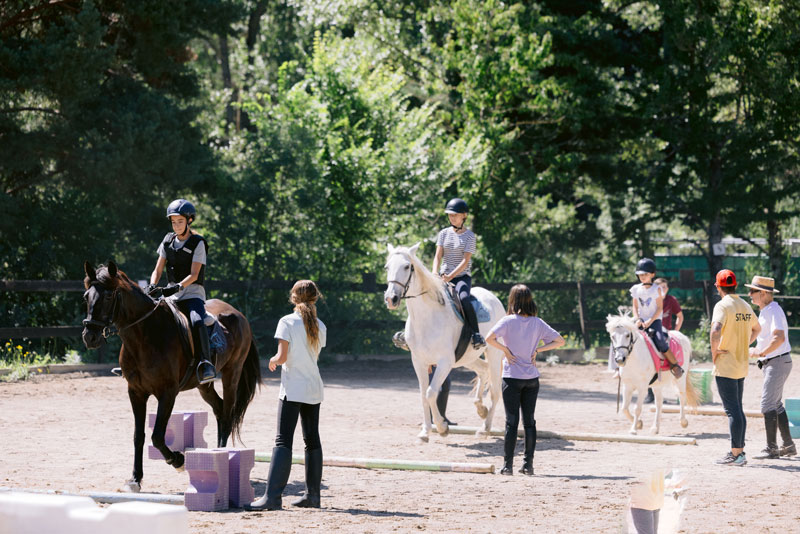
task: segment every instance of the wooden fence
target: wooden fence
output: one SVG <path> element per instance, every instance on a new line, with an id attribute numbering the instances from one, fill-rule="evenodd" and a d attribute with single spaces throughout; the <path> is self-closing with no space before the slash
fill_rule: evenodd
<path id="1" fill-rule="evenodd" d="M 605 329 L 605 318 L 595 319 L 588 317 L 586 297 L 589 292 L 626 290 L 631 287 L 631 282 L 558 282 L 548 283 L 532 282 L 527 284 L 533 292 L 548 291 L 577 291 L 577 316 L 574 322 L 550 322 L 553 328 L 559 331 L 580 333 L 586 349 L 590 344 L 589 331 Z M 0 292 L 84 292 L 83 281 L 13 280 L 0 280 Z M 208 291 L 232 293 L 271 290 L 290 291 L 293 281 L 283 280 L 237 281 L 220 280 L 206 282 Z M 45 327 L 0 327 L 0 339 L 67 337 L 77 337 L 82 333 L 83 326 L 49 326 Z M 334 288 L 338 291 L 377 293 L 384 292 L 386 285 L 377 283 L 376 274 L 369 273 L 362 276 L 362 282 L 320 281 L 320 286 Z M 709 317 L 714 301 L 713 285 L 708 281 L 696 281 L 692 270 L 685 270 L 680 272 L 680 280 L 671 284 L 674 289 L 702 289 L 705 312 Z M 384 320 L 356 319 L 331 321 L 330 328 L 343 327 L 367 329 L 403 328 L 403 320 Z M 261 331 L 272 331 L 277 324 L 278 318 L 252 322 L 254 329 Z M 492 291 L 506 293 L 515 284 L 509 283 L 479 284 Z M 698 327 L 699 320 L 685 320 L 684 325 L 690 329 Z M 102 362 L 105 356 L 104 345 L 97 357 Z"/>

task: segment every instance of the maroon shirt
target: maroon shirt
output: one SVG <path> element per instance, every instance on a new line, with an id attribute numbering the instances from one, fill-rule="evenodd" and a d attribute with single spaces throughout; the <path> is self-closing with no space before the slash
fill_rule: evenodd
<path id="1" fill-rule="evenodd" d="M 672 330 L 672 316 L 676 315 L 682 311 L 677 299 L 671 295 L 667 295 L 663 301 L 662 324 L 668 330 Z"/>

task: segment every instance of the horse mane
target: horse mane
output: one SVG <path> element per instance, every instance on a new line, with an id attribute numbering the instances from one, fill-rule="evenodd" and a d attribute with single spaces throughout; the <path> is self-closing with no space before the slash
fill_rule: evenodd
<path id="1" fill-rule="evenodd" d="M 445 284 L 443 280 L 432 273 L 417 256 L 411 253 L 409 247 L 398 246 L 394 249 L 393 254 L 402 254 L 412 263 L 421 286 L 421 293 L 434 295 L 438 302 L 443 305 L 444 301 L 442 294 Z"/>
<path id="2" fill-rule="evenodd" d="M 112 278 L 109 273 L 107 265 L 99 265 L 96 272 L 97 274 L 97 281 L 99 282 L 105 287 L 109 289 L 116 288 L 129 291 L 135 294 L 138 293 L 145 297 L 144 291 L 139 287 L 138 283 L 134 282 L 125 272 L 118 268 L 116 278 Z M 89 284 L 89 279 L 87 276 L 84 280 L 84 284 L 88 290 Z"/>
<path id="3" fill-rule="evenodd" d="M 636 332 L 637 328 L 633 320 L 632 316 L 626 314 L 616 315 L 609 314 L 607 317 L 606 329 L 609 333 L 618 328 L 624 328 L 632 332 Z"/>

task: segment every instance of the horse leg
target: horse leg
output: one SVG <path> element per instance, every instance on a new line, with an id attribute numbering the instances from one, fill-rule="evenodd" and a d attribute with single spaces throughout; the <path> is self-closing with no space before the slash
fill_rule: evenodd
<path id="1" fill-rule="evenodd" d="M 418 442 L 428 443 L 429 439 L 429 435 L 431 428 L 431 413 L 429 409 L 426 394 L 428 387 L 428 376 L 427 365 L 421 364 L 415 361 L 412 353 L 412 361 L 418 380 L 421 398 L 421 403 L 423 415 L 423 419 L 422 428 L 417 437 Z"/>
<path id="2" fill-rule="evenodd" d="M 632 427 L 630 431 L 631 434 L 637 434 L 637 430 L 642 428 L 643 424 L 641 420 L 641 415 L 645 393 L 647 388 L 647 384 L 646 383 L 637 387 L 637 401 L 633 416 L 633 423 Z"/>
<path id="3" fill-rule="evenodd" d="M 134 417 L 134 465 L 131 479 L 128 480 L 120 490 L 124 492 L 129 492 L 138 493 L 141 488 L 141 483 L 143 476 L 143 450 L 145 439 L 145 429 L 146 407 L 148 395 L 141 394 L 129 388 L 128 393 Z"/>
<path id="4" fill-rule="evenodd" d="M 198 390 L 201 396 L 206 403 L 211 406 L 214 415 L 217 423 L 217 447 L 225 447 L 225 444 L 221 444 L 221 440 L 223 429 L 223 425 L 222 421 L 223 417 L 223 399 L 219 396 L 214 387 L 214 382 L 209 383 L 198 386 Z M 223 380 L 227 379 L 223 373 Z"/>
<path id="5" fill-rule="evenodd" d="M 633 417 L 629 410 L 630 402 L 632 397 L 633 389 L 627 384 L 623 382 L 622 389 L 623 403 L 622 412 L 629 421 L 633 421 Z"/>
<path id="6" fill-rule="evenodd" d="M 439 360 L 436 366 L 432 381 L 426 390 L 425 395 L 427 403 L 430 408 L 432 417 L 438 433 L 443 437 L 447 436 L 449 432 L 448 425 L 439 411 L 438 406 L 436 401 L 444 381 L 448 375 L 452 367 L 452 362 Z"/>
<path id="7" fill-rule="evenodd" d="M 660 431 L 660 421 L 662 412 L 663 400 L 663 391 L 662 387 L 653 387 L 655 411 L 655 415 L 653 423 L 650 430 L 652 434 L 658 434 Z"/>
<path id="8" fill-rule="evenodd" d="M 166 429 L 174 404 L 177 392 L 173 392 L 165 393 L 160 396 L 158 400 L 158 408 L 153 432 L 151 437 L 153 445 L 159 450 L 165 459 L 166 463 L 174 467 L 178 470 L 183 470 L 184 460 L 184 455 L 180 452 L 170 450 L 165 442 Z"/>
<path id="9" fill-rule="evenodd" d="M 484 420 L 483 429 L 475 434 L 482 436 L 489 436 L 492 429 L 493 416 L 502 396 L 502 353 L 497 349 L 491 347 L 486 350 L 485 354 L 488 361 L 489 381 L 491 401 L 487 416 Z"/>
<path id="10" fill-rule="evenodd" d="M 474 380 L 474 394 L 473 403 L 476 408 L 478 416 L 482 419 L 486 418 L 488 414 L 488 410 L 483 403 L 483 393 L 487 379 L 488 368 L 485 361 L 480 359 L 478 359 L 463 366 L 476 373 L 476 376 Z"/>

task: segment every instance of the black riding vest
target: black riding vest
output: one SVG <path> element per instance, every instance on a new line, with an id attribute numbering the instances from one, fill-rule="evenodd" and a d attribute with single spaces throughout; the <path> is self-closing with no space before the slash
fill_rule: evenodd
<path id="1" fill-rule="evenodd" d="M 192 234 L 183 245 L 181 248 L 175 249 L 174 247 L 177 236 L 174 232 L 170 232 L 165 237 L 163 241 L 164 250 L 166 255 L 166 270 L 169 283 L 177 283 L 189 276 L 191 272 L 192 261 L 195 249 L 201 241 L 206 247 L 206 254 L 208 258 L 208 245 L 206 240 L 201 236 L 196 234 Z M 193 283 L 203 286 L 205 265 L 201 265 L 197 280 Z"/>

